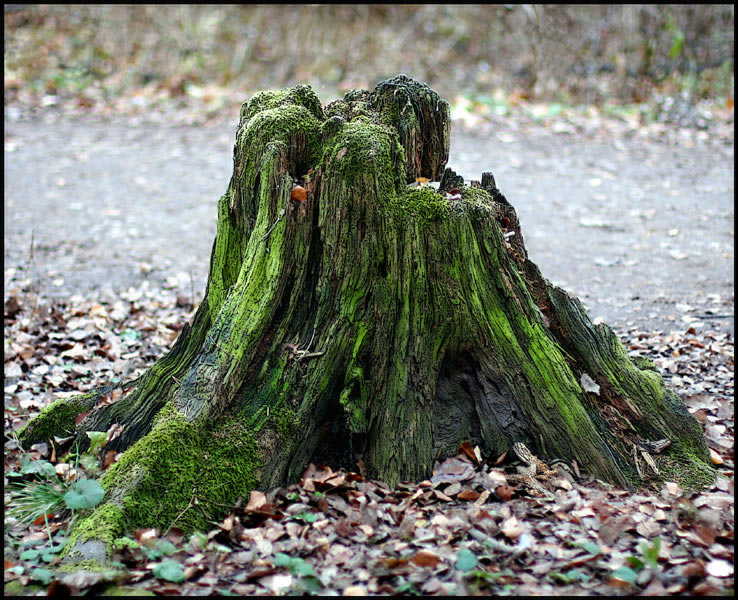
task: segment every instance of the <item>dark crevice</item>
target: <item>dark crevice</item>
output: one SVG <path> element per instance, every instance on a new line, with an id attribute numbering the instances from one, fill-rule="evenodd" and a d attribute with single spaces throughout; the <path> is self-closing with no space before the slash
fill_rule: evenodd
<path id="1" fill-rule="evenodd" d="M 379 262 L 377 267 L 379 272 L 380 278 L 385 279 L 387 276 L 387 263 L 385 258 L 383 257 Z"/>
<path id="2" fill-rule="evenodd" d="M 357 460 L 359 453 L 354 450 L 354 436 L 348 427 L 341 406 L 336 406 L 340 413 L 334 415 L 319 427 L 316 447 L 310 461 L 317 465 L 326 465 L 335 470 L 342 469 L 349 471 L 357 471 Z"/>
<path id="3" fill-rule="evenodd" d="M 525 439 L 525 426 L 520 409 L 510 389 L 505 382 L 493 379 L 487 374 L 476 359 L 468 352 L 447 353 L 440 368 L 433 412 L 433 451 L 445 457 L 455 452 L 460 442 L 467 441 L 482 448 L 484 452 L 492 455 L 500 453 L 509 447 L 512 441 Z"/>

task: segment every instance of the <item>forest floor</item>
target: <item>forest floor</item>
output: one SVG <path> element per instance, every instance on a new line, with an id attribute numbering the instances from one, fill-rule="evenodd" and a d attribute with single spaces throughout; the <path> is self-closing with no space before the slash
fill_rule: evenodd
<path id="1" fill-rule="evenodd" d="M 643 125 L 586 111 L 532 119 L 530 114 L 484 115 L 455 106 L 449 166 L 468 179 L 480 179 L 482 171 L 493 171 L 498 186 L 517 210 L 529 255 L 546 277 L 581 298 L 593 318 L 610 324 L 632 353 L 651 357 L 703 426 L 720 476 L 710 489 L 690 493 L 673 484 L 631 495 L 581 475 L 549 481 L 550 499 L 506 482 L 517 466 L 506 457 L 478 457 L 468 448 L 436 469 L 432 480 L 388 488 L 384 484 L 324 468 L 309 468 L 299 485 L 254 494 L 209 533 L 184 539 L 180 532 L 138 531 L 117 558 L 127 566 L 127 586 L 159 594 L 230 594 L 341 593 L 345 595 L 406 594 L 610 595 L 733 594 L 734 181 L 732 112 L 705 129 L 683 129 L 664 124 Z M 203 294 L 216 222 L 216 203 L 230 180 L 237 113 L 195 124 L 184 118 L 69 114 L 51 109 L 32 114 L 5 110 L 5 484 L 45 462 L 53 464 L 63 490 L 81 469 L 58 462 L 46 443 L 23 454 L 10 433 L 54 398 L 138 374 L 169 348 Z M 28 526 L 5 528 L 6 581 L 27 594 L 98 591 L 107 574 L 70 575 L 58 580 L 49 572 L 68 527 L 69 513 L 56 511 Z M 6 514 L 14 500 L 6 495 Z"/>

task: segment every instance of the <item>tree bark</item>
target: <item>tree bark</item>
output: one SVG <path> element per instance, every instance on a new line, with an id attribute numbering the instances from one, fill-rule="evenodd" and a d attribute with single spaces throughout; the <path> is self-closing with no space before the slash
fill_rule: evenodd
<path id="1" fill-rule="evenodd" d="M 628 489 L 665 478 L 693 486 L 712 477 L 701 428 L 647 360 L 634 363 L 608 326 L 592 324 L 580 302 L 544 279 L 527 257 L 516 213 L 487 172 L 469 187 L 447 165 L 449 141 L 449 105 L 425 85 L 401 75 L 381 83 L 372 91 L 353 91 L 324 108 L 308 86 L 257 94 L 243 105 L 235 144 L 233 176 L 218 206 L 218 224 L 205 296 L 190 326 L 186 326 L 172 349 L 137 380 L 52 404 L 19 434 L 25 445 L 72 431 L 84 445 L 84 431 L 104 431 L 117 422 L 125 429 L 107 448 L 126 452 L 104 475 L 105 503 L 74 529 L 72 555 L 103 561 L 111 541 L 129 528 L 202 528 L 252 489 L 268 489 L 297 479 L 310 460 L 354 468 L 360 458 L 369 476 L 391 483 L 429 477 L 435 459 L 452 454 L 465 439 L 494 457 L 521 441 L 541 458 L 575 460 L 584 471 Z M 653 456 L 659 471 L 646 475 L 633 458 L 649 441 L 670 440 L 668 450 Z M 438 192 L 429 186 L 409 187 L 418 177 L 441 181 Z M 304 199 L 292 191 L 297 185 L 305 189 Z M 76 416 L 90 412 L 76 427 Z"/>

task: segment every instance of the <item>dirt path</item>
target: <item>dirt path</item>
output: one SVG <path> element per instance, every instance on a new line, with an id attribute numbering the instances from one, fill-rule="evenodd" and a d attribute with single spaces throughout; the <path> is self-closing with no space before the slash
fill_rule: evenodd
<path id="1" fill-rule="evenodd" d="M 733 319 L 715 316 L 733 314 L 734 212 L 733 145 L 677 145 L 620 136 L 588 136 L 554 132 L 541 126 L 522 126 L 512 121 L 506 130 L 478 132 L 454 130 L 449 165 L 468 179 L 479 179 L 483 170 L 493 170 L 497 184 L 519 213 L 529 254 L 548 278 L 579 296 L 593 316 L 617 327 L 636 326 L 647 331 L 681 329 L 696 318 L 714 328 L 733 331 Z M 152 287 L 168 286 L 199 299 L 204 288 L 216 222 L 216 205 L 230 178 L 236 117 L 214 124 L 194 127 L 145 123 L 128 117 L 106 122 L 97 117 L 67 119 L 50 115 L 38 119 L 5 122 L 5 298 L 28 276 L 43 295 L 58 297 L 95 294 L 103 300 L 148 278 Z M 33 237 L 33 264 L 28 268 Z"/>

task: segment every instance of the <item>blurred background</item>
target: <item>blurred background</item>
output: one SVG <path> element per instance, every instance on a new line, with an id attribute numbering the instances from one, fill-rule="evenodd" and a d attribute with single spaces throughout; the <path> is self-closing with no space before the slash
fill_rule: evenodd
<path id="1" fill-rule="evenodd" d="M 202 118 L 214 118 L 226 108 L 237 106 L 256 91 L 299 83 L 312 84 L 325 104 L 352 88 L 372 88 L 377 81 L 401 72 L 426 82 L 456 107 L 469 112 L 502 116 L 515 109 L 540 117 L 542 112 L 585 106 L 625 118 L 676 123 L 690 127 L 706 127 L 713 110 L 732 110 L 734 89 L 734 6 L 730 4 L 658 5 L 217 5 L 5 5 L 5 114 L 54 107 L 76 110 L 141 112 L 189 107 Z"/>
<path id="2" fill-rule="evenodd" d="M 452 136 L 449 165 L 469 181 L 490 170 L 521 217 L 527 251 L 546 276 L 583 300 L 592 317 L 622 327 L 639 326 L 644 332 L 691 326 L 698 320 L 731 331 L 734 291 L 734 13 L 733 4 L 651 5 L 156 5 L 6 5 L 4 70 L 5 128 L 5 298 L 15 297 L 20 306 L 35 306 L 39 298 L 69 299 L 75 294 L 114 304 L 125 298 L 171 290 L 180 307 L 194 306 L 205 286 L 219 199 L 231 177 L 234 136 L 241 103 L 260 90 L 304 83 L 312 85 L 325 105 L 353 88 L 371 89 L 380 80 L 402 72 L 426 82 L 451 104 Z"/>

